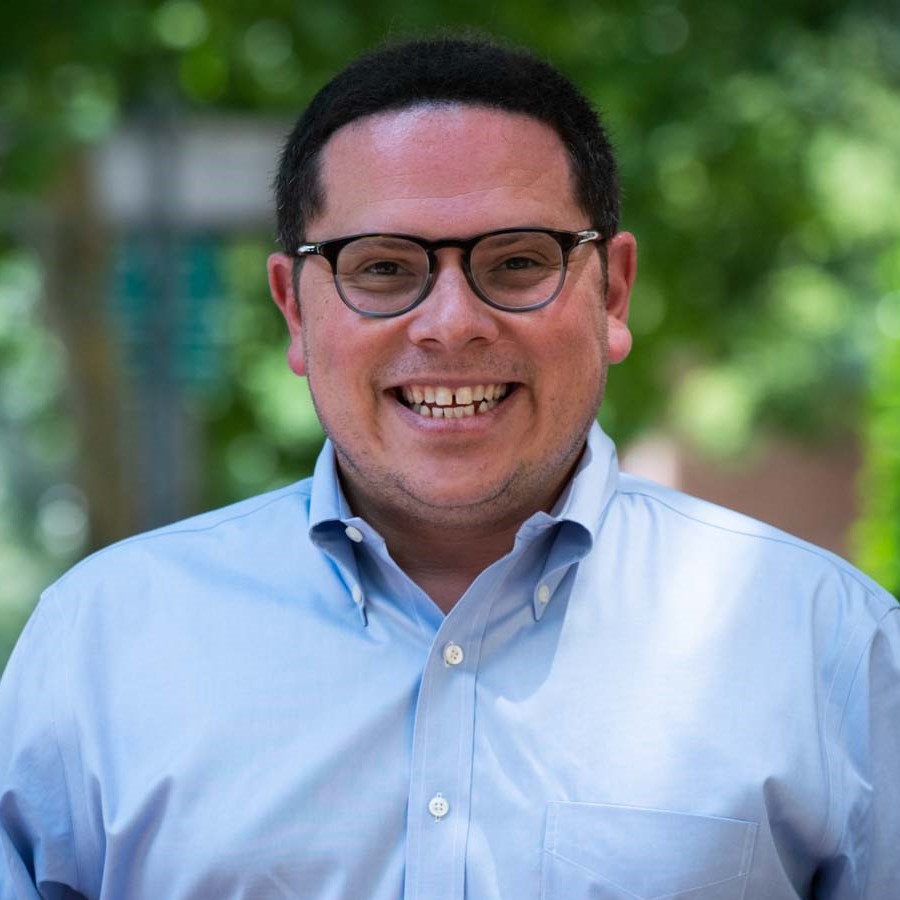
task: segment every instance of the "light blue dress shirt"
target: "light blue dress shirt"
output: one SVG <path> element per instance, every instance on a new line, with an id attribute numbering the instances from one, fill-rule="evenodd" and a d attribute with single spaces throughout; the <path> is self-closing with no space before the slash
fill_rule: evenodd
<path id="1" fill-rule="evenodd" d="M 900 897 L 900 606 L 844 561 L 755 521 L 618 472 L 612 443 L 595 427 L 577 475 L 551 514 L 537 513 L 522 525 L 511 553 L 482 572 L 447 617 L 393 564 L 379 535 L 346 507 L 328 445 L 311 480 L 120 543 L 84 561 L 47 591 L 23 634 L 0 686 L 0 899 L 87 897 L 111 900 L 370 900 L 651 900 L 891 899 Z"/>

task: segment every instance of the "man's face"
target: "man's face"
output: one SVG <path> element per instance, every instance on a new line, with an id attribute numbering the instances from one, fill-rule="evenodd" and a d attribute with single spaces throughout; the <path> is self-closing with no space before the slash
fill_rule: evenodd
<path id="1" fill-rule="evenodd" d="M 604 299 L 600 253 L 591 243 L 573 250 L 564 287 L 554 303 L 536 311 L 516 313 L 494 310 L 478 298 L 465 280 L 457 248 L 440 249 L 434 289 L 418 307 L 396 318 L 366 319 L 345 306 L 337 293 L 329 264 L 322 257 L 307 257 L 298 280 L 299 312 L 293 298 L 290 259 L 278 253 L 270 259 L 270 286 L 290 328 L 289 364 L 297 374 L 307 375 L 318 414 L 336 450 L 346 493 L 357 515 L 406 517 L 446 525 L 509 524 L 553 503 L 579 456 L 602 397 L 608 363 L 623 360 L 631 345 L 624 319 L 635 266 L 633 237 L 620 233 L 609 247 L 609 289 Z M 528 117 L 478 107 L 426 106 L 364 118 L 341 129 L 327 142 L 320 161 L 326 208 L 310 225 L 305 239 L 315 241 L 362 233 L 405 233 L 432 239 L 465 237 L 520 225 L 572 231 L 592 226 L 574 199 L 569 158 L 555 131 Z M 483 386 L 503 397 L 495 406 L 469 417 L 424 417 L 409 405 L 419 391 L 451 391 L 456 402 L 467 406 L 467 390 Z"/>

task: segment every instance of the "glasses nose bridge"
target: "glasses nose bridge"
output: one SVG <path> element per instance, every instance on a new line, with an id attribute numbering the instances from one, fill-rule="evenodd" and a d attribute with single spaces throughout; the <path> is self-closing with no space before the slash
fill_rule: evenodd
<path id="1" fill-rule="evenodd" d="M 458 350 L 473 342 L 493 342 L 499 334 L 499 321 L 474 280 L 470 265 L 470 253 L 477 240 L 443 239 L 435 242 L 420 242 L 429 259 L 428 280 L 414 306 L 417 311 L 408 320 L 407 333 L 413 342 L 432 347 L 441 347 L 445 350 Z M 447 255 L 441 262 L 439 275 L 438 252 L 452 250 L 459 252 Z"/>
<path id="2" fill-rule="evenodd" d="M 452 248 L 462 250 L 461 261 L 465 269 L 468 266 L 473 248 L 480 238 L 468 239 L 447 238 L 436 241 L 424 242 L 422 245 L 429 257 L 432 263 L 432 268 L 435 268 L 437 263 L 437 251 L 448 248 Z"/>
<path id="3" fill-rule="evenodd" d="M 448 238 L 435 241 L 422 241 L 421 246 L 425 250 L 429 264 L 429 273 L 427 285 L 423 296 L 420 301 L 425 299 L 432 291 L 436 284 L 438 272 L 438 251 L 450 248 L 461 250 L 459 265 L 468 284 L 479 299 L 484 301 L 475 283 L 471 267 L 471 254 L 480 237 L 471 239 Z"/>

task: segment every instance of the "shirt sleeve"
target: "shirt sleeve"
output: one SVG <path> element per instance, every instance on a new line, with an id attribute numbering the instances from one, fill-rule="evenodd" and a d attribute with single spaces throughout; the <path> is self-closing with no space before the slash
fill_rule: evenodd
<path id="1" fill-rule="evenodd" d="M 838 737 L 832 789 L 839 812 L 840 835 L 836 853 L 818 881 L 814 896 L 819 900 L 881 900 L 899 896 L 900 876 L 900 608 L 895 604 L 882 618 L 858 665 L 848 698 Z"/>
<path id="2" fill-rule="evenodd" d="M 59 700 L 61 640 L 59 623 L 49 602 L 42 601 L 24 629 L 0 682 L 0 900 L 32 900 L 80 897 L 70 885 L 77 884 L 69 799 L 57 732 L 56 711 Z"/>

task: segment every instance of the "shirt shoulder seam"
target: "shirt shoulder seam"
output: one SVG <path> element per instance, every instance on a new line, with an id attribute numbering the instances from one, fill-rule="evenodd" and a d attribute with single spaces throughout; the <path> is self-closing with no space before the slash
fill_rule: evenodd
<path id="1" fill-rule="evenodd" d="M 632 487 L 620 487 L 617 493 L 638 495 L 665 507 L 677 515 L 701 525 L 724 532 L 744 537 L 783 545 L 816 557 L 847 575 L 868 595 L 874 598 L 884 595 L 890 597 L 883 589 L 878 589 L 874 583 L 868 583 L 864 575 L 844 560 L 830 552 L 786 533 L 779 532 L 778 528 L 761 523 L 765 527 L 771 529 L 775 534 L 761 534 L 717 523 L 691 514 L 670 503 L 653 492 L 642 489 L 638 486 Z"/>
<path id="2" fill-rule="evenodd" d="M 195 534 L 212 531 L 222 526 L 256 514 L 270 506 L 297 495 L 310 495 L 304 481 L 277 492 L 276 496 L 272 497 L 248 510 L 228 515 L 224 515 L 207 525 L 190 525 L 194 521 L 216 513 L 202 513 L 198 516 L 125 538 L 99 550 L 75 564 L 58 579 L 53 586 L 62 585 L 76 572 L 91 561 L 98 559 L 120 548 L 176 535 Z"/>

